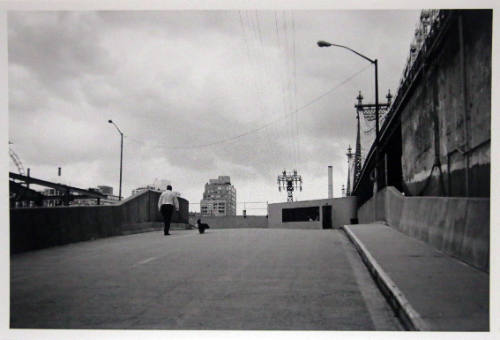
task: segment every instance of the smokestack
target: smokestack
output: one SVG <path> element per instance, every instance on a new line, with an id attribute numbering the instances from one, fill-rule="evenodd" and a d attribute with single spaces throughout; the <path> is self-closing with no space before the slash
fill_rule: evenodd
<path id="1" fill-rule="evenodd" d="M 332 166 L 328 166 L 328 197 L 329 199 L 333 198 L 333 179 L 332 170 Z"/>

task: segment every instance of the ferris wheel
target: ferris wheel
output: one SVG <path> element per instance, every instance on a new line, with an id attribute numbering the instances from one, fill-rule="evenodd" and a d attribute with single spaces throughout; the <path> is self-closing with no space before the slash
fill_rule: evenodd
<path id="1" fill-rule="evenodd" d="M 11 147 L 10 145 L 13 144 L 13 143 L 9 141 L 9 153 L 10 157 L 17 168 L 19 174 L 24 176 L 25 174 L 24 167 L 19 157 L 14 151 Z"/>

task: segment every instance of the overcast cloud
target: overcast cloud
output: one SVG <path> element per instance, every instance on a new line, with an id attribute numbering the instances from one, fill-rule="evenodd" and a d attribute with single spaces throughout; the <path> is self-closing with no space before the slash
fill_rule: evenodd
<path id="1" fill-rule="evenodd" d="M 132 11 L 8 12 L 9 138 L 11 145 L 33 177 L 61 181 L 84 188 L 110 184 L 118 195 L 120 143 L 119 133 L 106 121 L 111 118 L 125 134 L 124 149 L 123 195 L 128 196 L 134 188 L 153 183 L 155 178 L 171 180 L 175 189 L 192 203 L 191 210 L 198 210 L 205 182 L 220 175 L 229 175 L 236 188 L 238 202 L 250 201 L 275 202 L 286 200 L 286 193 L 278 192 L 276 178 L 283 169 L 297 169 L 304 179 L 303 191 L 296 196 L 301 200 L 327 197 L 327 165 L 334 165 L 334 196 L 341 196 L 341 185 L 347 182 L 346 148 L 355 144 L 355 98 L 361 89 L 367 103 L 374 100 L 373 67 L 361 58 L 340 48 L 317 48 L 316 40 L 326 40 L 348 46 L 379 61 L 380 100 L 384 100 L 387 89 L 396 90 L 403 70 L 419 11 L 203 11 L 166 11 Z M 264 213 L 263 206 L 248 204 L 249 214 Z M 63 177 L 57 179 L 57 169 L 62 166 Z M 12 163 L 9 170 L 18 172 Z"/>

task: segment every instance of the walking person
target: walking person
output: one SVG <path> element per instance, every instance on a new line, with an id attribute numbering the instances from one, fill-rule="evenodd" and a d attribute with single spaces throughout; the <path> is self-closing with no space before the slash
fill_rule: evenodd
<path id="1" fill-rule="evenodd" d="M 164 235 L 170 235 L 169 231 L 171 219 L 174 207 L 176 211 L 179 211 L 179 205 L 178 200 L 176 194 L 172 192 L 172 186 L 168 185 L 165 191 L 161 195 L 158 202 L 158 206 L 159 210 L 163 217 L 164 221 Z"/>

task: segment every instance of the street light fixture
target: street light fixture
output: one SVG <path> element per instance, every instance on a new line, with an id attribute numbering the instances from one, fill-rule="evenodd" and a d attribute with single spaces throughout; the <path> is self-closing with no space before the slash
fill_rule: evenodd
<path id="1" fill-rule="evenodd" d="M 332 46 L 346 49 L 352 52 L 373 64 L 375 68 L 375 114 L 376 128 L 375 143 L 374 141 L 375 147 L 375 182 L 377 185 L 377 191 L 378 189 L 378 169 L 377 171 L 379 156 L 379 113 L 378 90 L 378 63 L 377 59 L 373 59 L 369 58 L 358 52 L 348 47 L 341 45 L 331 43 L 324 41 L 318 41 L 317 44 L 320 47 L 328 47 Z"/>
<path id="2" fill-rule="evenodd" d="M 120 202 L 122 198 L 121 192 L 122 194 L 122 170 L 123 152 L 123 134 L 117 125 L 110 119 L 109 121 L 108 119 L 108 123 L 113 124 L 117 130 L 120 134 L 121 138 L 121 143 L 120 162 L 120 174 L 119 193 L 119 198 Z"/>

